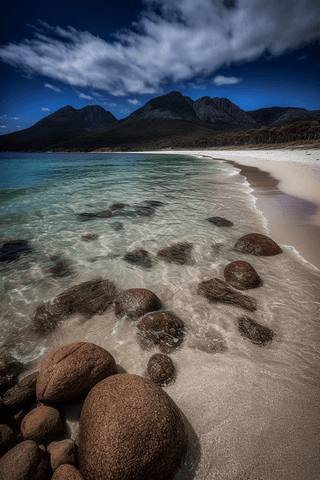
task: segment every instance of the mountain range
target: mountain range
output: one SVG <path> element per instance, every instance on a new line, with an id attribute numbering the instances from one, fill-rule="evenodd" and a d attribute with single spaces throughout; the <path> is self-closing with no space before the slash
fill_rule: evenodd
<path id="1" fill-rule="evenodd" d="M 311 120 L 320 116 L 320 111 L 309 111 L 303 108 L 285 107 L 277 107 L 265 108 L 246 112 L 226 98 L 212 98 L 206 96 L 193 101 L 190 97 L 184 96 L 179 92 L 170 93 L 154 98 L 122 120 L 118 120 L 108 111 L 97 105 L 87 106 L 78 110 L 68 106 L 62 108 L 44 118 L 31 127 L 17 132 L 0 136 L 0 151 L 49 151 L 75 150 L 88 151 L 101 148 L 118 149 L 129 149 L 139 145 L 142 149 L 144 144 L 160 140 L 170 146 L 170 139 L 185 137 L 213 136 L 225 132 L 254 129 L 264 126 L 272 127 L 303 120 Z"/>

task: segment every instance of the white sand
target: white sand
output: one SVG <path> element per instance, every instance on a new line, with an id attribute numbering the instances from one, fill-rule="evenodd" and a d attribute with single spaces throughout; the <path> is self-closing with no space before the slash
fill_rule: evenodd
<path id="1" fill-rule="evenodd" d="M 300 149 L 287 148 L 279 149 L 261 150 L 257 149 L 239 150 L 229 150 L 167 151 L 152 152 L 148 153 L 201 155 L 219 159 L 231 160 L 245 166 L 256 167 L 264 172 L 268 172 L 279 181 L 278 187 L 281 192 L 267 192 L 268 186 L 264 177 L 264 188 L 257 188 L 250 184 L 250 174 L 246 175 L 249 183 L 253 189 L 252 193 L 257 200 L 256 205 L 268 221 L 268 230 L 273 239 L 282 245 L 291 245 L 299 252 L 302 257 L 320 270 L 320 149 Z"/>

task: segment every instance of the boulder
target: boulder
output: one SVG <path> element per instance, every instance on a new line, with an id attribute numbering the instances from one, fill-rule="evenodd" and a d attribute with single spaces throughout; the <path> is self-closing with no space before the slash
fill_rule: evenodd
<path id="1" fill-rule="evenodd" d="M 32 440 L 39 444 L 47 445 L 53 441 L 61 438 L 63 431 L 63 425 L 61 420 L 59 411 L 56 409 L 49 406 L 42 405 L 34 409 L 24 417 L 21 423 L 21 432 L 24 440 Z"/>
<path id="2" fill-rule="evenodd" d="M 238 329 L 241 335 L 249 340 L 253 343 L 261 346 L 265 345 L 272 340 L 274 333 L 271 329 L 265 326 L 261 325 L 254 320 L 245 316 L 241 316 L 243 317 L 238 318 Z"/>
<path id="3" fill-rule="evenodd" d="M 60 466 L 54 472 L 53 477 L 52 475 L 51 480 L 84 480 L 83 477 L 79 471 L 72 465 L 68 464 L 64 464 Z"/>
<path id="4" fill-rule="evenodd" d="M 234 225 L 233 222 L 230 221 L 222 217 L 216 216 L 206 219 L 212 223 L 216 226 L 221 227 L 230 227 Z"/>
<path id="5" fill-rule="evenodd" d="M 19 239 L 17 240 L 10 240 L 5 242 L 0 249 L 0 262 L 11 262 L 19 258 L 21 255 L 31 253 L 32 249 L 29 245 L 28 241 Z"/>
<path id="6" fill-rule="evenodd" d="M 240 290 L 245 290 L 259 287 L 261 284 L 261 279 L 256 271 L 253 266 L 249 263 L 245 261 L 235 261 L 230 263 L 225 267 L 224 271 L 224 275 L 227 282 L 233 287 Z"/>
<path id="7" fill-rule="evenodd" d="M 149 380 L 136 375 L 124 374 L 118 374 L 104 380 L 94 387 L 85 400 L 80 417 L 79 442 L 79 469 L 86 480 L 105 478 L 109 480 L 131 480 L 135 479 L 144 480 L 171 480 L 181 463 L 187 448 L 187 436 L 185 426 L 180 411 L 173 401 L 160 387 Z"/>
<path id="8" fill-rule="evenodd" d="M 234 246 L 234 249 L 243 253 L 250 254 L 258 256 L 273 256 L 282 253 L 282 250 L 279 245 L 270 238 L 262 234 L 252 233 L 244 236 L 239 239 Z"/>
<path id="9" fill-rule="evenodd" d="M 52 471 L 55 471 L 60 465 L 67 464 L 75 466 L 76 464 L 76 447 L 74 441 L 70 439 L 58 441 L 53 442 L 48 445 L 47 450 L 49 454 L 50 460 L 50 464 Z"/>
<path id="10" fill-rule="evenodd" d="M 137 326 L 140 335 L 155 344 L 159 344 L 162 346 L 168 347 L 168 349 L 176 348 L 180 346 L 184 338 L 185 332 L 183 321 L 174 314 L 175 313 L 164 311 L 155 312 L 149 313 L 143 316 Z"/>
<path id="11" fill-rule="evenodd" d="M 217 278 L 216 278 L 201 282 L 198 286 L 197 292 L 202 295 L 206 297 L 210 302 L 218 302 L 230 304 L 252 311 L 257 310 L 257 304 L 256 299 L 249 296 L 244 295 L 234 290 L 223 281 Z"/>
<path id="12" fill-rule="evenodd" d="M 8 415 L 12 416 L 16 414 L 21 410 L 25 410 L 29 409 L 36 400 L 35 388 L 37 379 L 37 372 L 29 374 L 13 387 L 9 389 L 4 393 L 3 398 L 3 406 Z"/>
<path id="13" fill-rule="evenodd" d="M 99 278 L 100 279 L 91 280 L 72 287 L 59 295 L 57 297 L 42 304 L 37 307 L 33 316 L 33 325 L 36 333 L 43 334 L 50 332 L 56 327 L 58 323 L 62 321 L 68 316 L 76 313 L 84 315 L 88 317 L 98 314 L 102 314 L 112 303 L 117 293 L 116 286 L 110 281 Z"/>
<path id="14" fill-rule="evenodd" d="M 52 404 L 63 402 L 69 402 L 87 394 L 94 385 L 106 377 L 116 373 L 116 365 L 113 356 L 103 348 L 91 343 L 81 342 L 74 342 L 57 348 L 48 354 L 42 362 L 40 368 L 36 388 L 37 399 L 43 403 Z"/>
<path id="15" fill-rule="evenodd" d="M 166 261 L 182 265 L 186 263 L 190 260 L 190 257 L 193 246 L 188 243 L 178 243 L 171 246 L 165 248 L 158 251 L 157 256 Z"/>
<path id="16" fill-rule="evenodd" d="M 4 455 L 19 442 L 19 441 L 16 435 L 13 431 L 8 425 L 2 424 L 0 426 L 0 458 Z"/>
<path id="17" fill-rule="evenodd" d="M 126 253 L 123 258 L 123 259 L 129 263 L 140 266 L 146 268 L 150 268 L 152 265 L 152 260 L 149 254 L 146 250 L 142 249 L 139 249 L 134 251 Z"/>
<path id="18" fill-rule="evenodd" d="M 174 365 L 171 359 L 168 355 L 162 354 L 155 354 L 149 359 L 147 367 L 147 371 L 149 379 L 160 386 L 164 386 L 172 382 L 174 377 L 175 371 Z"/>
<path id="19" fill-rule="evenodd" d="M 7 452 L 0 460 L 0 476 L 1 480 L 46 480 L 49 468 L 47 455 L 45 451 L 38 446 L 33 440 L 28 440 L 20 443 Z"/>
<path id="20" fill-rule="evenodd" d="M 147 313 L 159 310 L 162 308 L 161 300 L 154 293 L 147 289 L 141 288 L 134 288 L 123 291 L 116 299 L 115 302 L 115 313 L 117 317 L 122 317 L 126 315 L 129 319 L 134 320 L 138 319 Z"/>
<path id="21" fill-rule="evenodd" d="M 0 376 L 0 395 L 2 395 L 9 387 L 9 382 L 7 377 L 5 376 Z"/>

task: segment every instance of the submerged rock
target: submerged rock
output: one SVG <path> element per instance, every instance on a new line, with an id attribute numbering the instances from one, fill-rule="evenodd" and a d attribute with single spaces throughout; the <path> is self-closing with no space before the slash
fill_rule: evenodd
<path id="1" fill-rule="evenodd" d="M 123 258 L 126 262 L 146 268 L 151 268 L 152 266 L 152 260 L 150 255 L 146 250 L 142 249 L 139 249 L 134 251 L 126 253 Z"/>
<path id="2" fill-rule="evenodd" d="M 188 243 L 178 243 L 171 246 L 165 248 L 158 251 L 157 256 L 166 261 L 175 263 L 183 265 L 190 260 L 190 256 L 193 246 Z"/>
<path id="3" fill-rule="evenodd" d="M 245 261 L 235 261 L 230 263 L 225 267 L 224 271 L 224 275 L 228 283 L 235 288 L 241 290 L 245 290 L 259 287 L 261 283 L 261 279 L 256 271 L 253 266 L 249 263 Z"/>
<path id="4" fill-rule="evenodd" d="M 198 286 L 197 292 L 202 295 L 206 297 L 210 302 L 218 302 L 230 304 L 252 311 L 257 310 L 257 304 L 256 299 L 242 294 L 234 290 L 223 281 L 217 278 L 216 278 L 201 282 Z"/>
<path id="5" fill-rule="evenodd" d="M 234 249 L 243 253 L 259 256 L 273 256 L 282 253 L 282 250 L 278 244 L 270 238 L 262 234 L 252 233 L 244 236 L 239 239 L 234 246 Z"/>
<path id="6" fill-rule="evenodd" d="M 53 404 L 72 401 L 88 393 L 93 386 L 101 380 L 116 373 L 116 365 L 113 356 L 103 348 L 91 343 L 81 342 L 74 342 L 57 348 L 48 354 L 41 364 L 36 387 L 37 400 L 49 404 Z"/>
<path id="7" fill-rule="evenodd" d="M 172 382 L 175 372 L 174 364 L 169 356 L 164 354 L 155 354 L 149 359 L 147 367 L 147 371 L 149 379 L 160 386 L 164 386 Z"/>
<path id="8" fill-rule="evenodd" d="M 109 212 L 110 211 L 116 211 L 123 210 L 127 205 L 125 203 L 119 202 L 117 202 L 112 204 L 108 207 Z"/>
<path id="9" fill-rule="evenodd" d="M 245 316 L 241 316 L 243 317 L 238 318 L 238 329 L 241 335 L 246 338 L 250 340 L 252 343 L 263 346 L 272 340 L 274 333 L 271 329 L 265 326 L 261 325 L 254 320 Z"/>
<path id="10" fill-rule="evenodd" d="M 45 451 L 41 448 L 32 440 L 28 440 L 20 443 L 7 452 L 0 460 L 0 476 L 1 480 L 25 480 L 29 479 L 36 480 L 46 480 L 49 468 L 47 455 Z"/>
<path id="11" fill-rule="evenodd" d="M 139 288 L 135 288 L 126 290 L 117 297 L 115 301 L 115 313 L 117 317 L 122 317 L 126 315 L 129 319 L 134 320 L 138 319 L 147 313 L 159 310 L 163 307 L 160 299 L 154 293 L 147 289 Z"/>
<path id="12" fill-rule="evenodd" d="M 140 335 L 156 345 L 158 344 L 165 347 L 169 350 L 173 348 L 178 348 L 181 344 L 185 335 L 185 329 L 183 321 L 172 312 L 161 311 L 159 312 L 155 312 L 149 313 L 143 316 L 137 326 Z"/>
<path id="13" fill-rule="evenodd" d="M 71 262 L 66 260 L 58 260 L 53 263 L 53 264 L 48 266 L 43 269 L 44 273 L 45 273 L 52 276 L 53 278 L 57 278 L 64 277 L 72 275 Z"/>
<path id="14" fill-rule="evenodd" d="M 160 387 L 149 380 L 136 375 L 124 374 L 118 374 L 103 380 L 91 390 L 85 401 L 81 412 L 79 436 L 79 469 L 85 479 L 107 478 L 111 480 L 137 479 L 142 480 L 172 480 L 184 457 L 187 447 L 187 434 L 181 413 L 173 401 Z"/>
<path id="15" fill-rule="evenodd" d="M 82 239 L 87 241 L 91 241 L 97 238 L 98 236 L 97 234 L 93 234 L 87 233 L 82 235 Z"/>
<path id="16" fill-rule="evenodd" d="M 10 240 L 5 242 L 0 249 L 0 262 L 11 262 L 17 259 L 22 255 L 31 253 L 32 250 L 27 240 L 16 239 L 18 240 Z"/>
<path id="17" fill-rule="evenodd" d="M 234 225 L 233 222 L 230 221 L 222 217 L 216 216 L 206 219 L 212 223 L 216 226 L 221 227 L 230 227 Z"/>
<path id="18" fill-rule="evenodd" d="M 33 316 L 33 323 L 35 331 L 40 334 L 44 334 L 50 332 L 56 327 L 59 322 L 63 320 L 68 316 L 75 313 L 81 314 L 87 316 L 92 316 L 96 314 L 101 314 L 111 305 L 115 298 L 117 293 L 116 286 L 110 281 L 102 279 L 94 279 L 72 287 L 66 291 L 60 294 L 55 298 L 42 304 L 37 307 Z"/>
<path id="19" fill-rule="evenodd" d="M 160 201 L 152 200 L 145 200 L 144 203 L 152 207 L 159 207 L 164 205 L 164 203 Z"/>

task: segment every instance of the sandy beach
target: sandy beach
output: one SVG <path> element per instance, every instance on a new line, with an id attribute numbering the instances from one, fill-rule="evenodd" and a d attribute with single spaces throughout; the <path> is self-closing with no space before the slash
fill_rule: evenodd
<path id="1" fill-rule="evenodd" d="M 162 151 L 158 153 L 176 153 L 201 156 L 208 156 L 218 159 L 225 159 L 239 169 L 241 174 L 245 176 L 252 190 L 252 194 L 256 199 L 256 206 L 262 212 L 268 223 L 267 227 L 271 237 L 279 244 L 293 246 L 305 260 L 320 269 L 320 149 L 303 149 L 284 148 L 265 150 L 254 149 L 242 150 L 209 150 L 187 151 Z"/>

